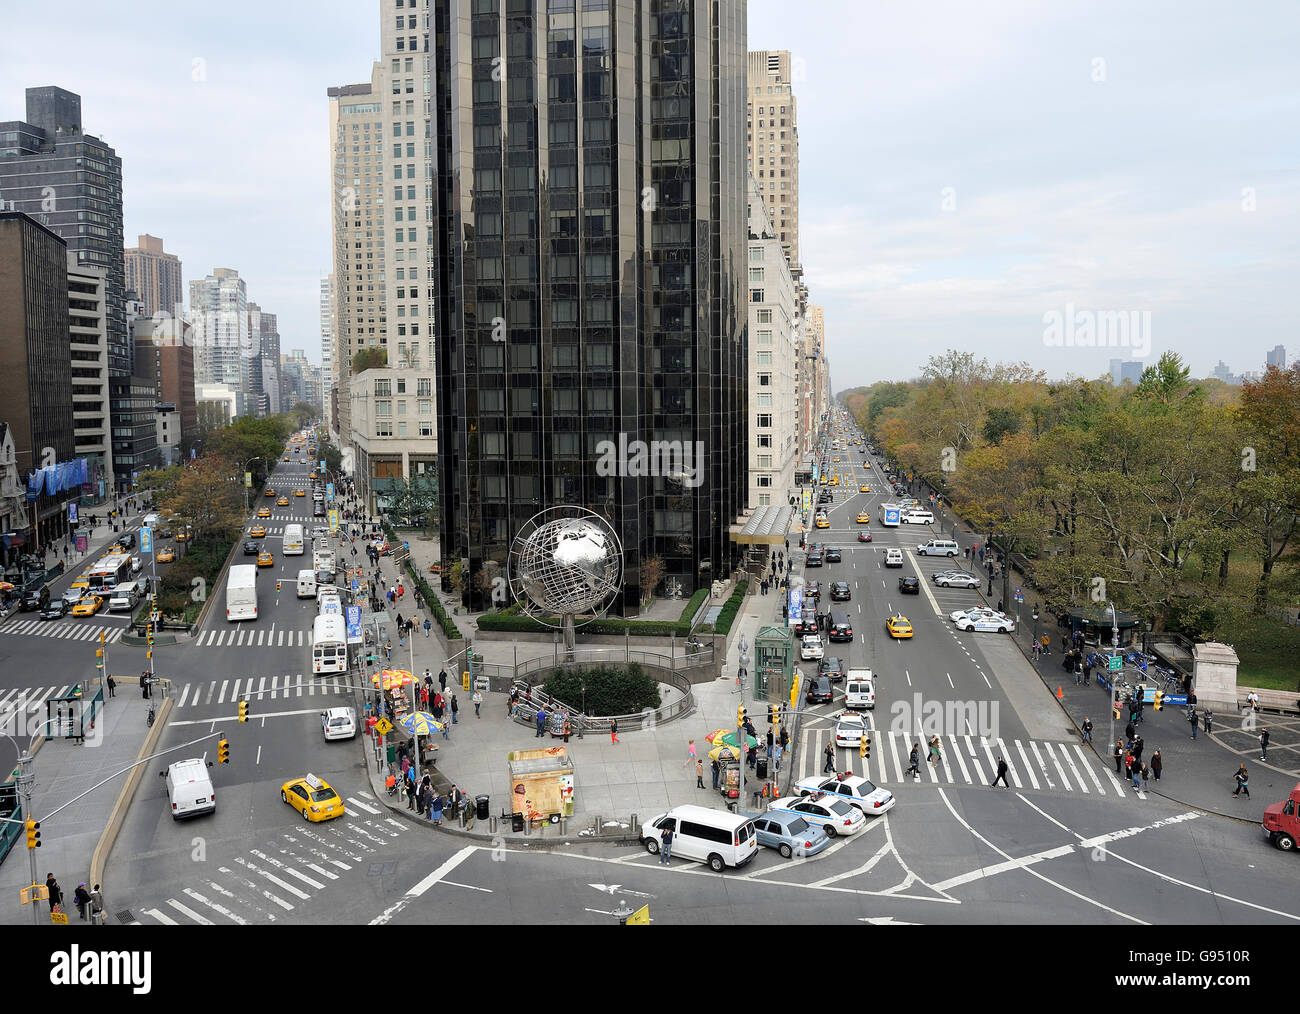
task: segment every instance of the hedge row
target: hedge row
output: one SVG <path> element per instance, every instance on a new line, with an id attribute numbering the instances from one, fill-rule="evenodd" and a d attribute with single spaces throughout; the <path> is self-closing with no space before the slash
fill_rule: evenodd
<path id="1" fill-rule="evenodd" d="M 698 609 L 709 593 L 707 588 L 699 588 L 691 597 L 688 601 L 680 617 L 680 622 L 689 624 Z"/>
<path id="2" fill-rule="evenodd" d="M 724 604 L 713 626 L 715 633 L 727 636 L 738 613 L 748 588 L 749 581 L 745 579 L 738 582 L 731 595 Z"/>
<path id="3" fill-rule="evenodd" d="M 459 639 L 463 637 L 454 621 L 446 612 L 440 600 L 426 580 L 417 571 L 408 558 L 406 568 L 413 581 L 445 636 L 451 639 Z"/>

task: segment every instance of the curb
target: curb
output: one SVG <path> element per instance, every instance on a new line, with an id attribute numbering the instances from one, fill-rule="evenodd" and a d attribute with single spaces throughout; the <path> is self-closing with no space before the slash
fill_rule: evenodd
<path id="1" fill-rule="evenodd" d="M 145 766 L 140 762 L 153 752 L 161 738 L 173 706 L 173 699 L 169 693 L 164 699 L 154 723 L 137 754 L 136 763 L 122 788 L 110 814 L 104 830 L 92 854 L 88 884 L 102 884 L 104 868 L 136 792 L 143 777 Z M 139 684 L 139 677 L 123 677 L 121 682 Z"/>

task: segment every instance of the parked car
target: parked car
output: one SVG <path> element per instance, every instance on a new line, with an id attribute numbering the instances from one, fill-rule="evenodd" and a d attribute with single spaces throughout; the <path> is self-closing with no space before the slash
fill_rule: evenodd
<path id="1" fill-rule="evenodd" d="M 810 551 L 807 555 L 805 565 L 807 568 L 823 566 L 824 558 L 822 552 L 814 552 Z"/>
<path id="2" fill-rule="evenodd" d="M 932 579 L 936 585 L 941 587 L 978 588 L 981 582 L 978 576 L 962 571 L 944 571 L 933 574 Z"/>

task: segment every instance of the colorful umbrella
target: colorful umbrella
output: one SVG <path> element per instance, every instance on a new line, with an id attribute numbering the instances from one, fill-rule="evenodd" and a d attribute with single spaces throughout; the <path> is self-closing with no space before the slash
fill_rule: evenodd
<path id="1" fill-rule="evenodd" d="M 717 744 L 721 746 L 734 747 L 738 746 L 738 740 L 736 732 L 732 731 L 725 734 Z M 744 748 L 756 747 L 758 743 L 755 737 L 751 736 L 746 733 L 744 736 Z"/>
<path id="2" fill-rule="evenodd" d="M 707 742 L 715 744 L 731 730 L 724 728 L 719 728 L 707 733 L 704 738 Z"/>
<path id="3" fill-rule="evenodd" d="M 3 581 L 0 581 L 0 592 L 5 592 L 15 590 L 15 585 L 11 583 Z"/>
<path id="4" fill-rule="evenodd" d="M 726 759 L 735 760 L 739 760 L 735 748 L 730 746 L 716 746 L 709 754 L 710 760 L 721 760 Z"/>
<path id="5" fill-rule="evenodd" d="M 400 723 L 407 732 L 413 735 L 429 735 L 435 732 L 443 732 L 444 724 L 435 719 L 433 715 L 425 712 L 416 712 L 401 719 Z"/>
<path id="6" fill-rule="evenodd" d="M 381 684 L 384 689 L 388 690 L 416 682 L 410 671 L 385 669 L 380 673 L 371 676 L 372 683 Z"/>

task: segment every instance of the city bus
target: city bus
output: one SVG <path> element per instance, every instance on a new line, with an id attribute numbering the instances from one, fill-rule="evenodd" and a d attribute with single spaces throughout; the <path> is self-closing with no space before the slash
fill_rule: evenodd
<path id="1" fill-rule="evenodd" d="M 116 586 L 133 580 L 131 568 L 132 561 L 130 554 L 109 554 L 100 559 L 86 574 L 88 585 L 87 589 L 89 594 L 106 595 L 111 593 Z"/>
<path id="2" fill-rule="evenodd" d="M 229 569 L 226 585 L 226 619 L 233 622 L 249 619 L 257 620 L 258 614 L 258 607 L 256 581 L 256 565 L 232 565 Z"/>
<path id="3" fill-rule="evenodd" d="M 304 555 L 304 532 L 303 525 L 298 523 L 290 523 L 285 526 L 283 537 L 283 555 Z"/>
<path id="4" fill-rule="evenodd" d="M 341 673 L 347 670 L 347 658 L 346 625 L 344 617 L 340 614 L 331 612 L 318 615 L 313 623 L 312 644 L 312 674 Z"/>

